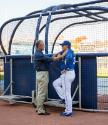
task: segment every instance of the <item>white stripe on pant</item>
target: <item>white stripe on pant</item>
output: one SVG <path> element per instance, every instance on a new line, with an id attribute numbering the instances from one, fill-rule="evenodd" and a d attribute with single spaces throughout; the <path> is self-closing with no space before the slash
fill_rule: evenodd
<path id="1" fill-rule="evenodd" d="M 72 102 L 71 91 L 71 87 L 73 80 L 74 82 L 75 76 L 75 71 L 73 70 L 71 71 L 67 71 L 64 73 L 57 79 L 53 82 L 53 85 L 57 93 L 61 99 L 65 99 L 66 107 L 65 112 L 70 113 L 72 112 Z"/>

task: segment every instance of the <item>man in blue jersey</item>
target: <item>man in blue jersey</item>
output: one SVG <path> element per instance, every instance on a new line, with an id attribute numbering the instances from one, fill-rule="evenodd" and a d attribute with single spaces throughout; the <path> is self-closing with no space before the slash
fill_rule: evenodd
<path id="1" fill-rule="evenodd" d="M 71 116 L 72 114 L 72 102 L 71 91 L 71 87 L 73 80 L 74 82 L 75 77 L 75 73 L 74 69 L 75 63 L 75 58 L 74 53 L 71 48 L 71 43 L 69 41 L 65 41 L 61 44 L 60 45 L 62 46 L 62 50 L 64 50 L 61 52 L 65 52 L 66 52 L 65 56 L 61 59 L 61 63 L 60 65 L 61 69 L 61 73 L 60 77 L 53 82 L 53 85 L 57 93 L 61 99 L 65 101 L 65 111 L 59 114 L 62 116 Z M 59 53 L 61 54 L 63 53 Z"/>

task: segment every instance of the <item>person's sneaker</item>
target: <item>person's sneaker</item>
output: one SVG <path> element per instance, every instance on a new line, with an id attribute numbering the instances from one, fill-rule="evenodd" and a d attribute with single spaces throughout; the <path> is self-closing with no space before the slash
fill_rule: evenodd
<path id="1" fill-rule="evenodd" d="M 60 115 L 61 116 L 66 116 L 67 117 L 72 116 L 72 113 L 61 112 Z"/>
<path id="2" fill-rule="evenodd" d="M 58 102 L 61 104 L 65 104 L 65 100 L 63 99 Z"/>
<path id="3" fill-rule="evenodd" d="M 38 113 L 38 115 L 50 115 L 50 113 L 46 112 L 44 113 Z"/>

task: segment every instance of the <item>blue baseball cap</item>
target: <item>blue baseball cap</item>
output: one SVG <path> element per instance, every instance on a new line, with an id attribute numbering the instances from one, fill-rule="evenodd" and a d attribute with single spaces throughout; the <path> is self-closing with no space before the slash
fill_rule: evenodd
<path id="1" fill-rule="evenodd" d="M 65 41 L 62 42 L 64 43 L 59 44 L 63 46 L 66 45 L 69 47 L 71 46 L 71 43 L 69 41 L 65 40 Z"/>

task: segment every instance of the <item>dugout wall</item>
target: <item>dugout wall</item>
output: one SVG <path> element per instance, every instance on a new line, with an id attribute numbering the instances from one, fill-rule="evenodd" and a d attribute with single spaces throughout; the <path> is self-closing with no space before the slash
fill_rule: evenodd
<path id="1" fill-rule="evenodd" d="M 98 110 L 98 99 L 99 101 L 98 94 L 100 98 L 103 99 L 102 96 L 107 98 L 107 92 L 103 93 L 98 93 L 97 76 L 98 73 L 100 77 L 104 74 L 100 73 L 102 66 L 98 72 L 97 66 L 100 67 L 101 57 L 103 57 L 106 61 L 107 66 L 107 54 L 100 55 L 100 53 L 107 53 L 107 44 L 108 16 L 108 2 L 104 0 L 97 0 L 99 1 L 94 1 L 83 3 L 71 5 L 65 5 L 53 6 L 43 10 L 36 11 L 31 13 L 26 16 L 12 19 L 6 22 L 1 26 L 0 31 L 0 43 L 3 53 L 4 51 L 5 56 L 3 57 L 4 61 L 4 86 L 5 90 L 3 95 L 12 95 L 8 97 L 10 100 L 13 95 L 15 99 L 31 99 L 31 91 L 35 89 L 35 72 L 33 69 L 33 61 L 32 57 L 34 53 L 35 49 L 35 44 L 38 39 L 43 39 L 45 42 L 45 54 L 51 54 L 56 52 L 60 50 L 59 46 L 58 46 L 60 42 L 66 39 L 70 40 L 72 42 L 73 48 L 76 53 L 77 60 L 76 63 L 76 79 L 73 86 L 72 90 L 72 94 L 77 108 L 83 109 L 82 108 L 94 110 Z M 50 73 L 49 96 L 50 99 L 54 99 L 58 98 L 51 85 L 52 81 L 59 75 L 59 69 L 56 70 L 56 73 L 49 65 Z M 103 40 L 100 48 L 105 48 L 105 50 L 101 50 L 96 48 L 100 42 L 99 40 Z M 101 87 L 105 86 L 100 81 Z M 93 43 L 93 40 L 97 40 Z M 51 65 L 57 65 L 56 63 Z M 1 97 L 3 100 L 4 96 Z M 107 110 L 103 108 L 102 110 Z"/>

